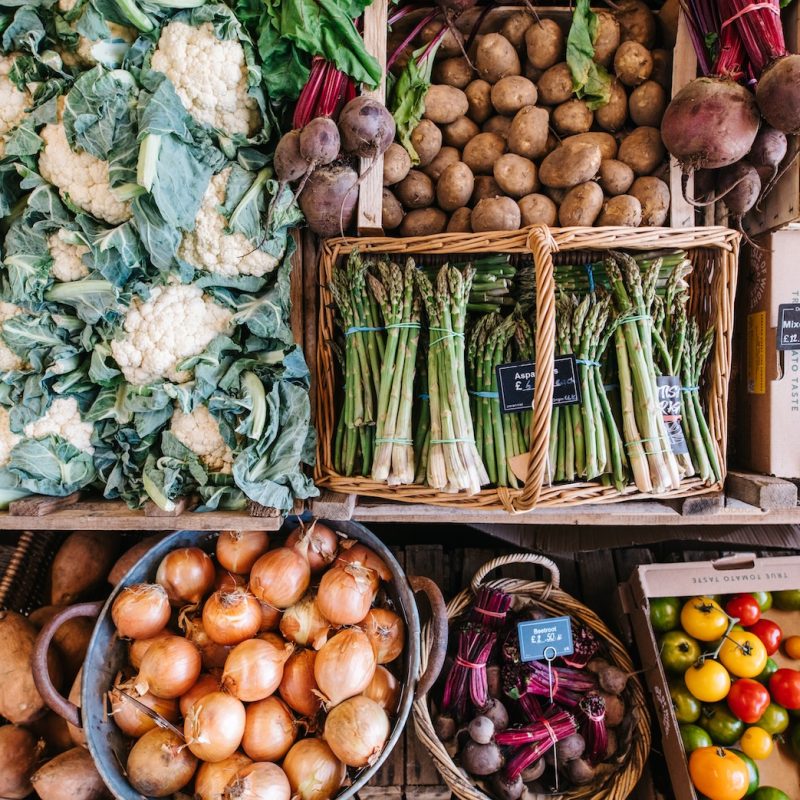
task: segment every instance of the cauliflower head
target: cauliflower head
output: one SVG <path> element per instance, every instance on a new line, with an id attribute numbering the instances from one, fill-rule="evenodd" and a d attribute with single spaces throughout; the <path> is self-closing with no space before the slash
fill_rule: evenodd
<path id="1" fill-rule="evenodd" d="M 19 443 L 21 437 L 10 430 L 10 416 L 8 411 L 5 407 L 0 407 L 0 468 L 6 467 L 10 461 L 12 449 Z"/>
<path id="2" fill-rule="evenodd" d="M 200 123 L 212 126 L 229 134 L 254 135 L 260 124 L 260 113 L 255 99 L 248 94 L 247 67 L 243 48 L 238 41 L 217 39 L 210 21 L 197 27 L 178 21 L 174 21 L 164 26 L 151 62 L 152 69 L 162 72 L 169 78 L 187 111 Z"/>
<path id="3" fill-rule="evenodd" d="M 224 204 L 227 183 L 232 168 L 228 167 L 220 173 L 212 177 L 195 221 L 195 229 L 184 234 L 178 250 L 178 256 L 195 267 L 212 273 L 232 277 L 243 274 L 260 277 L 272 271 L 278 264 L 278 258 L 255 248 L 255 244 L 240 232 L 225 233 L 226 219 L 217 209 Z"/>
<path id="4" fill-rule="evenodd" d="M 111 341 L 112 354 L 128 382 L 135 385 L 143 385 L 166 378 L 174 383 L 182 383 L 192 379 L 191 371 L 178 371 L 177 367 L 183 360 L 202 353 L 216 336 L 229 330 L 233 313 L 203 294 L 202 288 L 192 285 L 172 284 L 165 287 L 154 288 L 146 301 L 136 298 L 126 314 L 124 325 L 125 337 Z"/>
<path id="5" fill-rule="evenodd" d="M 53 261 L 51 271 L 56 280 L 64 282 L 76 281 L 89 275 L 89 271 L 81 258 L 90 251 L 86 245 L 69 242 L 69 232 L 61 229 L 48 236 L 48 248 Z"/>
<path id="6" fill-rule="evenodd" d="M 201 405 L 188 414 L 176 408 L 170 423 L 170 430 L 179 441 L 198 456 L 203 464 L 212 472 L 231 474 L 234 455 L 222 437 L 218 423 L 206 406 Z"/>
<path id="7" fill-rule="evenodd" d="M 94 449 L 91 444 L 91 438 L 93 431 L 93 424 L 83 420 L 76 400 L 73 396 L 55 399 L 46 412 L 42 417 L 27 424 L 24 428 L 25 436 L 35 439 L 41 439 L 50 435 L 59 436 L 69 442 L 77 449 L 90 455 L 94 454 Z"/>
<path id="8" fill-rule="evenodd" d="M 25 362 L 19 357 L 0 339 L 0 371 L 4 372 L 24 369 L 26 366 Z M 19 314 L 23 313 L 23 309 L 11 303 L 4 302 L 0 302 L 0 334 L 6 321 Z"/>
<path id="9" fill-rule="evenodd" d="M 74 204 L 93 216 L 115 226 L 131 218 L 130 204 L 117 199 L 109 184 L 109 164 L 83 151 L 77 152 L 72 150 L 68 142 L 63 123 L 49 123 L 41 130 L 40 135 L 45 143 L 39 157 L 39 167 L 42 177 L 57 187 L 63 195 L 67 195 Z"/>
<path id="10" fill-rule="evenodd" d="M 24 119 L 26 112 L 26 108 L 30 105 L 32 98 L 28 92 L 19 90 L 10 79 L 9 75 L 18 54 L 13 53 L 5 55 L 0 54 L 0 136 L 8 133 Z"/>

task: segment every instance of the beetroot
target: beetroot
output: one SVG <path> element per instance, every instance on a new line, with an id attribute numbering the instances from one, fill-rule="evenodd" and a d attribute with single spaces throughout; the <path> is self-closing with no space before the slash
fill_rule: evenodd
<path id="1" fill-rule="evenodd" d="M 344 106 L 339 117 L 339 126 L 343 149 L 349 155 L 366 158 L 373 158 L 384 153 L 394 139 L 396 130 L 395 121 L 383 104 L 369 97 L 360 96 L 353 99 Z"/>
<path id="2" fill-rule="evenodd" d="M 309 169 L 310 165 L 300 152 L 300 131 L 295 129 L 284 134 L 279 141 L 276 147 L 273 161 L 276 175 L 279 181 L 284 184 L 297 180 L 303 177 Z"/>
<path id="3" fill-rule="evenodd" d="M 340 138 L 339 131 L 335 123 L 330 118 L 322 117 L 313 118 L 299 133 L 299 150 L 301 157 L 310 163 L 313 167 L 322 166 L 332 163 L 338 156 L 340 148 Z"/>
<path id="4" fill-rule="evenodd" d="M 342 233 L 352 223 L 358 197 L 356 189 L 358 178 L 356 173 L 351 167 L 341 164 L 334 164 L 317 168 L 310 176 L 299 198 L 299 203 L 311 230 L 324 238 Z"/>
<path id="5" fill-rule="evenodd" d="M 741 161 L 736 164 L 721 170 L 718 182 L 718 188 L 728 187 L 724 194 L 725 204 L 738 226 L 742 216 L 750 210 L 757 203 L 761 190 L 761 181 L 755 168 L 745 161 Z"/>
<path id="6" fill-rule="evenodd" d="M 771 126 L 788 134 L 800 134 L 800 55 L 794 54 L 777 59 L 765 69 L 761 76 L 756 89 L 756 100 L 763 116 Z"/>

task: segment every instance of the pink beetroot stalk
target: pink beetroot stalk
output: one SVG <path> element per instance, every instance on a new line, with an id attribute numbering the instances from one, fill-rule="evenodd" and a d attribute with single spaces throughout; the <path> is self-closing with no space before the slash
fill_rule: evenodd
<path id="1" fill-rule="evenodd" d="M 580 701 L 579 707 L 584 719 L 582 734 L 586 742 L 586 759 L 593 764 L 602 761 L 608 746 L 608 733 L 605 720 L 606 716 L 606 706 L 603 698 L 598 692 L 591 692 Z"/>
<path id="2" fill-rule="evenodd" d="M 787 54 L 781 17 L 779 0 L 760 0 L 756 3 L 751 0 L 719 0 L 720 12 L 723 29 L 729 26 L 735 26 L 754 71 L 757 79 L 766 67 L 775 60 Z"/>

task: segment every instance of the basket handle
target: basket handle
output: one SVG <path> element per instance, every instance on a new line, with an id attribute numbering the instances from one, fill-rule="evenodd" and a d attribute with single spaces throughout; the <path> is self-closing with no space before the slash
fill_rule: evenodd
<path id="1" fill-rule="evenodd" d="M 518 553 L 498 557 L 484 564 L 478 569 L 473 577 L 470 585 L 473 593 L 477 594 L 486 576 L 494 570 L 506 565 L 518 563 L 525 564 L 535 564 L 543 567 L 551 573 L 547 593 L 552 589 L 558 589 L 560 585 L 560 572 L 556 564 L 551 560 L 542 555 L 531 553 Z"/>
<path id="2" fill-rule="evenodd" d="M 98 618 L 104 603 L 101 601 L 72 605 L 55 614 L 42 628 L 35 642 L 31 662 L 33 679 L 39 693 L 46 704 L 50 708 L 74 727 L 82 728 L 80 708 L 65 698 L 57 691 L 50 678 L 47 662 L 47 655 L 52 638 L 60 626 L 69 620 L 80 617 Z"/>
<path id="3" fill-rule="evenodd" d="M 436 583 L 429 578 L 418 576 L 409 576 L 408 580 L 414 593 L 423 592 L 427 597 L 431 611 L 431 626 L 432 632 L 430 652 L 425 671 L 418 680 L 415 692 L 415 698 L 424 697 L 430 690 L 439 676 L 445 661 L 448 639 L 448 619 L 446 606 L 440 589 Z"/>

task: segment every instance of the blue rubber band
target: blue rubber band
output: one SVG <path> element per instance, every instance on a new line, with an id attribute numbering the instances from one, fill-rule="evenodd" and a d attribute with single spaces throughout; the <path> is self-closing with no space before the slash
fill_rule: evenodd
<path id="1" fill-rule="evenodd" d="M 363 332 L 379 332 L 385 330 L 383 327 L 357 326 L 348 328 L 345 332 L 345 336 L 349 336 L 356 333 Z"/>
<path id="2" fill-rule="evenodd" d="M 386 331 L 387 330 L 395 328 L 414 329 L 420 329 L 422 325 L 418 322 L 402 322 L 398 323 L 393 323 L 385 326 Z"/>
<path id="3" fill-rule="evenodd" d="M 695 392 L 699 392 L 699 386 L 693 386 L 691 387 L 683 387 L 682 386 L 681 391 L 686 393 Z"/>
<path id="4" fill-rule="evenodd" d="M 453 439 L 431 439 L 430 442 L 431 445 L 438 444 L 445 444 L 468 443 L 474 443 L 474 439 L 470 438 L 457 438 Z"/>
<path id="5" fill-rule="evenodd" d="M 625 447 L 628 448 L 633 446 L 637 444 L 643 444 L 649 442 L 656 441 L 660 441 L 662 437 L 651 437 L 646 439 L 634 440 L 629 442 L 625 442 Z M 664 451 L 657 451 L 660 452 L 666 452 Z"/>
<path id="6" fill-rule="evenodd" d="M 593 266 L 591 263 L 584 266 L 587 273 L 589 285 L 589 292 L 592 293 L 595 291 L 595 283 L 593 271 Z"/>
<path id="7" fill-rule="evenodd" d="M 620 324 L 629 322 L 642 321 L 652 321 L 652 316 L 645 314 L 643 315 L 634 315 L 626 317 L 619 320 Z"/>
<path id="8" fill-rule="evenodd" d="M 430 395 L 426 393 L 422 393 L 417 395 L 417 398 L 421 400 L 428 400 L 430 399 Z"/>
<path id="9" fill-rule="evenodd" d="M 408 446 L 413 446 L 413 440 L 405 438 L 375 438 L 374 441 L 375 444 L 387 444 L 391 443 L 403 445 Z"/>
<path id="10" fill-rule="evenodd" d="M 593 366 L 600 367 L 602 363 L 594 360 L 576 359 L 575 360 L 577 364 L 589 366 Z"/>
<path id="11" fill-rule="evenodd" d="M 604 384 L 603 387 L 604 391 L 609 392 L 609 391 L 613 391 L 619 389 L 619 384 Z"/>
<path id="12" fill-rule="evenodd" d="M 429 342 L 429 348 L 436 344 L 449 338 L 459 337 L 463 338 L 464 334 L 462 332 L 458 332 L 448 329 L 437 327 L 429 327 L 429 330 L 434 331 L 439 331 L 444 332 L 444 335 L 434 340 Z"/>
<path id="13" fill-rule="evenodd" d="M 499 392 L 485 391 L 471 391 L 467 392 L 472 396 L 480 398 L 499 399 Z"/>

